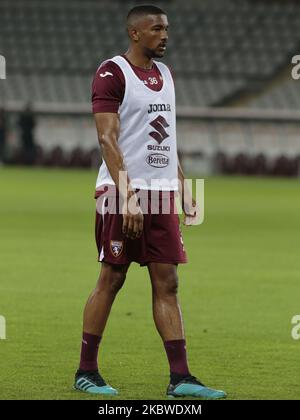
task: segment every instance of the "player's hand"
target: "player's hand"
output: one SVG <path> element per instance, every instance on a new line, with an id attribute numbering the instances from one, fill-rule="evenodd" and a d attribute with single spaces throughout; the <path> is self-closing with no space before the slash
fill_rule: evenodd
<path id="1" fill-rule="evenodd" d="M 190 200 L 185 200 L 182 204 L 184 215 L 183 225 L 189 226 L 199 224 L 200 213 L 200 209 L 196 202 L 193 198 L 188 199 Z"/>
<path id="2" fill-rule="evenodd" d="M 122 231 L 128 238 L 133 239 L 140 238 L 142 234 L 143 230 L 143 223 L 144 217 L 135 195 L 130 196 L 123 205 L 122 213 L 123 215 L 123 222 Z"/>

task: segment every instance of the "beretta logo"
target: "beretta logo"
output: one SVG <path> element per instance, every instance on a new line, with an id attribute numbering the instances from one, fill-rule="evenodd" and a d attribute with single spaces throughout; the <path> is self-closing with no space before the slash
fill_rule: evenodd
<path id="1" fill-rule="evenodd" d="M 162 168 L 168 166 L 169 162 L 169 158 L 166 156 L 162 154 L 151 154 L 147 156 L 146 161 L 150 166 L 158 168 Z"/>

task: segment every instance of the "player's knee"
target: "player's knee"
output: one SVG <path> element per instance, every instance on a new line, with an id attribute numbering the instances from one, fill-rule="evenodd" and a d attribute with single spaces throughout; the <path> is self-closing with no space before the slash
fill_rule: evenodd
<path id="1" fill-rule="evenodd" d="M 119 293 L 118 292 L 122 287 L 125 281 L 126 275 L 126 273 L 119 272 L 115 272 L 111 277 L 111 280 L 109 284 L 109 289 L 110 293 L 115 294 Z"/>
<path id="2" fill-rule="evenodd" d="M 112 270 L 106 272 L 101 274 L 99 281 L 97 285 L 96 291 L 99 290 L 99 292 L 104 291 L 107 293 L 113 294 L 114 295 L 118 293 L 118 292 L 122 287 L 125 281 L 126 277 L 126 273 L 122 271 Z"/>
<path id="3" fill-rule="evenodd" d="M 169 274 L 155 281 L 154 286 L 154 292 L 159 295 L 166 295 L 164 296 L 176 295 L 178 291 L 178 278 L 176 274 L 172 273 Z"/>
<path id="4" fill-rule="evenodd" d="M 170 279 L 166 286 L 166 293 L 169 295 L 176 295 L 178 291 L 178 277 L 173 275 Z"/>

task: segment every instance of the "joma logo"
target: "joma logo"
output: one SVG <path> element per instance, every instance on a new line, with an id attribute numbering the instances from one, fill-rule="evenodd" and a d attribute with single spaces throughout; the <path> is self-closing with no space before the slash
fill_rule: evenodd
<path id="1" fill-rule="evenodd" d="M 161 112 L 165 111 L 170 112 L 171 110 L 171 105 L 169 104 L 149 104 L 148 114 L 155 112 Z"/>

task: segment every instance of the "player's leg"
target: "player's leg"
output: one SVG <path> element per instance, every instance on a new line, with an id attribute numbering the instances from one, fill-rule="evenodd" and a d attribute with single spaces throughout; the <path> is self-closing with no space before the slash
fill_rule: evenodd
<path id="1" fill-rule="evenodd" d="M 113 302 L 118 292 L 124 284 L 129 264 L 125 265 L 114 265 L 103 262 L 101 265 L 101 269 L 98 281 L 95 288 L 89 297 L 84 310 L 83 323 L 83 331 L 90 334 L 98 336 L 102 336 L 111 308 Z"/>
<path id="2" fill-rule="evenodd" d="M 222 391 L 211 389 L 203 385 L 198 379 L 191 375 L 188 367 L 186 351 L 186 344 L 184 334 L 183 318 L 177 294 L 178 286 L 177 266 L 175 264 L 149 263 L 148 266 L 152 287 L 153 318 L 157 329 L 163 341 L 170 367 L 170 384 L 167 390 L 167 395 L 172 397 L 189 396 L 193 396 L 211 399 L 223 398 L 227 395 Z"/>
<path id="3" fill-rule="evenodd" d="M 180 340 L 184 339 L 184 332 L 182 316 L 177 294 L 178 286 L 177 266 L 175 264 L 153 263 L 149 263 L 148 266 L 152 287 L 152 293 L 153 315 L 156 327 L 160 335 L 164 341 L 169 340 Z"/>
<path id="4" fill-rule="evenodd" d="M 99 346 L 114 299 L 124 283 L 129 265 L 115 265 L 102 262 L 101 269 L 98 281 L 95 288 L 89 297 L 84 310 L 83 331 L 80 365 L 75 377 L 75 388 L 84 391 L 92 393 L 109 394 L 115 394 L 118 392 L 107 385 L 98 372 L 98 365 L 97 361 Z"/>
<path id="5" fill-rule="evenodd" d="M 153 316 L 156 327 L 164 343 L 169 361 L 171 374 L 175 376 L 178 374 L 186 376 L 190 373 L 188 367 L 185 348 L 185 342 L 183 320 L 180 306 L 177 294 L 178 286 L 177 266 L 175 264 L 153 263 L 149 263 L 148 266 L 152 287 L 152 298 Z"/>

